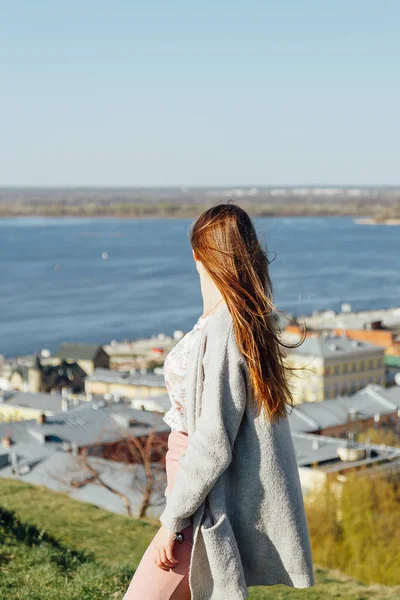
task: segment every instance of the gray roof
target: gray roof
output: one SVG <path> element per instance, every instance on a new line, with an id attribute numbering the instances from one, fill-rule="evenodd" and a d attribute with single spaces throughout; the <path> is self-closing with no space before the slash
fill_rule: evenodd
<path id="1" fill-rule="evenodd" d="M 58 491 L 67 493 L 71 497 L 77 500 L 90 503 L 110 511 L 126 515 L 126 510 L 120 497 L 95 483 L 91 482 L 77 488 L 70 485 L 71 479 L 75 481 L 86 479 L 89 474 L 82 465 L 78 458 L 66 452 L 59 452 L 33 444 L 18 444 L 0 452 L 0 477 L 19 479 L 30 484 L 43 486 Z M 103 459 L 89 457 L 88 461 L 101 475 L 102 479 L 113 488 L 127 495 L 131 503 L 133 513 L 137 510 L 143 489 L 144 475 L 142 465 L 131 465 Z M 153 492 L 148 516 L 156 518 L 160 515 L 165 501 L 163 481 L 161 474 L 160 484 Z M 11 453 L 15 453 L 18 458 L 18 475 L 13 474 L 11 464 Z"/>
<path id="2" fill-rule="evenodd" d="M 374 463 L 378 464 L 385 460 L 396 461 L 398 468 L 400 467 L 400 449 L 391 447 L 372 444 L 369 446 L 371 450 L 371 458 L 366 457 L 358 461 L 342 461 L 338 456 L 337 449 L 346 445 L 346 439 L 318 435 L 306 434 L 296 432 L 292 432 L 292 436 L 296 457 L 297 463 L 299 467 L 312 467 L 313 463 L 318 463 L 318 468 L 326 472 L 332 472 L 363 464 L 373 465 Z M 366 447 L 362 444 L 356 444 L 357 447 Z"/>
<path id="3" fill-rule="evenodd" d="M 63 343 L 60 347 L 56 355 L 61 359 L 68 360 L 93 360 L 101 349 L 104 352 L 102 346 L 98 345 Z"/>
<path id="4" fill-rule="evenodd" d="M 330 427 L 342 425 L 348 421 L 348 412 L 358 411 L 358 416 L 356 420 L 362 420 L 370 418 L 377 414 L 392 414 L 400 409 L 400 387 L 384 388 L 378 385 L 371 384 L 353 395 L 340 397 L 319 402 L 306 402 L 299 404 L 292 408 L 289 417 L 291 429 L 298 432 L 313 432 Z"/>
<path id="5" fill-rule="evenodd" d="M 99 368 L 86 378 L 86 381 L 116 383 L 128 385 L 132 385 L 154 387 L 165 387 L 165 383 L 164 376 L 156 374 L 152 372 L 143 374 L 144 373 L 138 372 L 132 373 L 128 371 L 115 371 L 107 369 Z"/>
<path id="6" fill-rule="evenodd" d="M 304 316 L 308 328 L 315 330 L 344 329 L 356 329 L 354 330 L 366 329 L 372 322 L 382 321 L 384 327 L 395 330 L 400 328 L 400 307 L 395 308 L 373 310 L 371 311 L 365 311 L 346 313 L 335 313 L 332 311 L 315 312 L 312 316 Z"/>
<path id="7" fill-rule="evenodd" d="M 362 341 L 352 340 L 344 336 L 333 336 L 321 337 L 307 337 L 299 347 L 288 351 L 291 353 L 300 355 L 324 358 L 337 358 L 375 354 L 380 352 L 384 355 L 384 349 L 378 346 Z"/>
<path id="8" fill-rule="evenodd" d="M 0 393 L 0 404 L 26 408 L 36 409 L 47 414 L 51 413 L 53 414 L 62 410 L 62 399 L 61 395 L 42 393 L 23 392 L 10 390 L 4 392 Z"/>
<path id="9" fill-rule="evenodd" d="M 108 403 L 104 401 L 83 402 L 83 404 L 67 412 L 61 412 L 47 418 L 45 423 L 39 424 L 34 420 L 4 423 L 0 423 L 0 437 L 10 437 L 14 443 L 45 444 L 60 446 L 64 443 L 81 447 L 116 441 L 123 439 L 128 435 L 138 437 L 146 435 L 152 429 L 159 433 L 168 432 L 170 429 L 159 415 L 146 411 L 134 409 L 124 403 Z"/>

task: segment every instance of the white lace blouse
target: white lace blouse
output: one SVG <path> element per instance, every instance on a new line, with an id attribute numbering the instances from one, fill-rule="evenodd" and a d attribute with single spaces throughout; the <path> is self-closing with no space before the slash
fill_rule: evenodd
<path id="1" fill-rule="evenodd" d="M 185 401 L 186 390 L 185 387 L 185 376 L 189 354 L 195 343 L 199 332 L 202 328 L 208 317 L 199 317 L 192 329 L 183 336 L 167 355 L 164 362 L 164 378 L 166 386 L 171 402 L 171 407 L 164 416 L 163 420 L 173 429 L 187 433 Z"/>

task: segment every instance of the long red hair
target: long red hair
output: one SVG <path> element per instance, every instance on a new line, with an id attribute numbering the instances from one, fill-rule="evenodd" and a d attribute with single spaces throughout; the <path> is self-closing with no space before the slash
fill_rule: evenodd
<path id="1" fill-rule="evenodd" d="M 291 370 L 285 361 L 286 353 L 284 348 L 293 347 L 282 342 L 274 315 L 278 312 L 273 303 L 272 285 L 269 273 L 269 260 L 259 241 L 251 219 L 244 209 L 234 203 L 220 203 L 201 213 L 192 226 L 190 236 L 190 243 L 195 253 L 221 293 L 232 316 L 237 344 L 239 349 L 245 357 L 249 369 L 251 385 L 257 405 L 258 415 L 262 409 L 266 416 L 272 420 L 287 416 L 287 405 L 293 406 L 293 400 L 288 381 Z"/>

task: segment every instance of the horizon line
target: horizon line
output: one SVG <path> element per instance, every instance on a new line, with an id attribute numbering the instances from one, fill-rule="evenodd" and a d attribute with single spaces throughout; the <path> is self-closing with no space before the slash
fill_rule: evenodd
<path id="1" fill-rule="evenodd" d="M 0 190 L 9 189 L 21 189 L 25 190 L 30 189 L 159 189 L 184 190 L 213 188 L 217 189 L 234 188 L 258 188 L 263 189 L 286 188 L 290 189 L 301 188 L 315 189 L 316 188 L 366 188 L 400 188 L 400 182 L 396 184 L 384 184 L 380 183 L 372 184 L 327 184 L 323 183 L 307 184 L 303 183 L 293 184 L 234 184 L 177 184 L 160 185 L 148 184 L 53 184 L 0 184 Z"/>

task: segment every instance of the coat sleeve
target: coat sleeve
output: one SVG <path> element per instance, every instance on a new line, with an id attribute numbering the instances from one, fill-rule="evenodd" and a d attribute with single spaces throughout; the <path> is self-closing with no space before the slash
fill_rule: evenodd
<path id="1" fill-rule="evenodd" d="M 246 361 L 237 348 L 232 322 L 224 336 L 216 336 L 210 331 L 203 360 L 204 377 L 200 416 L 196 420 L 195 431 L 189 437 L 187 449 L 179 461 L 178 473 L 173 487 L 167 496 L 165 508 L 160 517 L 161 523 L 170 531 L 180 531 L 191 523 L 191 517 L 204 500 L 220 476 L 228 467 L 232 458 L 232 449 L 243 415 L 247 399 L 246 386 Z"/>

